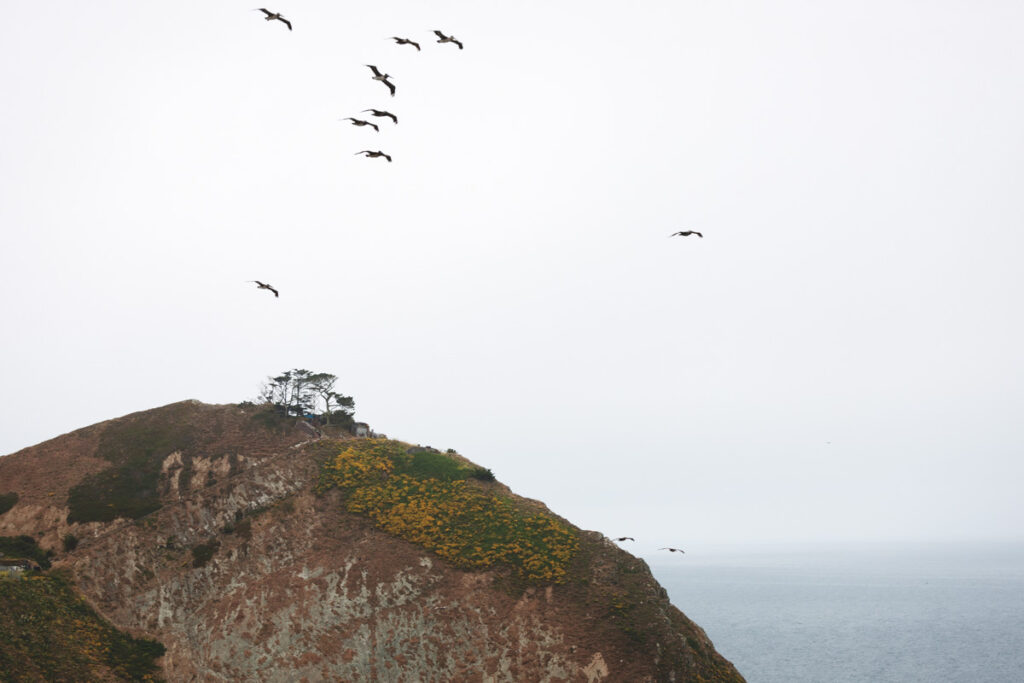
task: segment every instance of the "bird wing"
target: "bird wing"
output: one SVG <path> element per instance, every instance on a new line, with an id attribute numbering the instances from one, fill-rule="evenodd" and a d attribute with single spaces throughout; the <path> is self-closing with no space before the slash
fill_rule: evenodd
<path id="1" fill-rule="evenodd" d="M 375 124 L 371 122 L 365 122 L 365 124 L 370 126 L 373 127 L 375 131 L 379 132 L 379 127 Z"/>
<path id="2" fill-rule="evenodd" d="M 369 154 L 372 153 L 368 150 L 365 150 L 355 153 L 355 155 L 365 154 Z"/>
<path id="3" fill-rule="evenodd" d="M 393 96 L 394 96 L 396 91 L 396 87 L 389 81 L 384 79 L 383 83 L 389 88 L 392 97 Z"/>
<path id="4" fill-rule="evenodd" d="M 390 155 L 381 153 L 383 154 L 381 155 L 384 156 L 390 164 L 391 161 L 392 163 L 392 158 Z"/>
<path id="5" fill-rule="evenodd" d="M 396 124 L 398 123 L 398 119 L 395 115 L 385 111 L 381 114 L 384 116 L 390 117 L 394 122 Z"/>
<path id="6" fill-rule="evenodd" d="M 268 10 L 264 8 L 259 8 L 259 11 L 261 11 L 266 15 L 269 17 L 273 16 L 273 13 Z"/>
<path id="7" fill-rule="evenodd" d="M 378 70 L 374 65 L 365 65 L 367 66 L 371 69 L 375 76 L 381 76 L 381 74 Z"/>
<path id="8" fill-rule="evenodd" d="M 275 297 L 275 298 L 279 297 L 279 291 L 274 288 L 268 285 L 266 288 L 270 291 L 274 293 Z"/>
<path id="9" fill-rule="evenodd" d="M 435 30 L 433 31 L 439 38 L 443 39 L 447 39 L 447 35 L 446 37 L 440 30 Z"/>
<path id="10" fill-rule="evenodd" d="M 410 40 L 411 41 L 407 41 L 409 45 L 410 44 L 412 45 L 418 50 L 416 51 L 421 51 L 421 48 L 419 44 Z"/>
<path id="11" fill-rule="evenodd" d="M 462 42 L 459 41 L 453 38 L 451 42 L 456 43 L 454 44 L 458 45 L 459 49 L 462 50 L 464 46 L 463 46 Z"/>
<path id="12" fill-rule="evenodd" d="M 291 31 L 292 29 L 292 25 L 290 21 L 280 16 L 276 17 L 285 24 L 286 24 L 289 30 Z"/>
<path id="13" fill-rule="evenodd" d="M 693 234 L 696 234 L 698 237 L 703 238 L 703 237 L 702 233 L 695 231 L 694 230 Z"/>

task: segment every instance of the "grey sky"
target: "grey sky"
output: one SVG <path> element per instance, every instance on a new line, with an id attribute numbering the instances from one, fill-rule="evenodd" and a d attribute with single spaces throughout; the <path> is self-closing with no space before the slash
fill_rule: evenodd
<path id="1" fill-rule="evenodd" d="M 574 2 L 288 3 L 271 6 L 294 22 L 293 33 L 242 3 L 4 3 L 0 35 L 0 230 L 1 454 L 101 420 L 187 398 L 217 403 L 253 398 L 263 377 L 294 366 L 336 373 L 362 418 L 393 437 L 460 451 L 582 527 L 638 537 L 637 551 L 708 542 L 1022 537 L 1024 374 L 1022 162 L 1024 158 L 1024 6 L 1014 2 Z M 337 120 L 370 107 L 395 111 L 400 125 L 381 120 L 380 134 Z M 393 75 L 397 96 L 370 79 L 368 63 Z M 460 38 L 466 50 L 434 42 L 435 27 Z M 269 281 L 282 292 L 278 301 L 245 280 Z M 422 53 L 386 40 L 394 34 L 420 41 Z M 395 163 L 353 155 L 363 149 L 388 151 Z M 683 228 L 701 230 L 705 239 L 667 237 Z"/>

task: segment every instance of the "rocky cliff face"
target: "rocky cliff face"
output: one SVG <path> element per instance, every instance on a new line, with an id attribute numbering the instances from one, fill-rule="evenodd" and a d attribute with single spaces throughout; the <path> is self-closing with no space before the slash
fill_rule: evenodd
<path id="1" fill-rule="evenodd" d="M 703 631 L 672 606 L 644 563 L 595 533 L 574 530 L 579 544 L 560 583 L 529 582 L 502 564 L 469 572 L 421 546 L 382 531 L 370 518 L 345 511 L 343 490 L 316 491 L 322 463 L 345 442 L 311 440 L 308 432 L 256 409 L 185 402 L 95 425 L 0 459 L 0 493 L 17 492 L 19 501 L 0 517 L 0 536 L 31 535 L 59 554 L 54 564 L 72 570 L 77 587 L 105 618 L 134 635 L 157 639 L 168 649 L 162 660 L 164 675 L 172 681 L 738 681 L 744 680 L 715 650 Z M 69 533 L 79 540 L 76 549 L 64 553 L 61 542 Z"/>

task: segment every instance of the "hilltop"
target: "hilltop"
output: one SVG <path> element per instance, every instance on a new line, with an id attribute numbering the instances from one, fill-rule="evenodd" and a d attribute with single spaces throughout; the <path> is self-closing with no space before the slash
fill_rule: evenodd
<path id="1" fill-rule="evenodd" d="M 153 656 L 167 680 L 259 681 L 743 681 L 731 664 L 717 653 L 704 632 L 671 604 L 645 564 L 597 533 L 580 530 L 539 503 L 515 495 L 486 469 L 460 455 L 382 438 L 355 438 L 340 430 L 316 436 L 298 420 L 252 405 L 210 405 L 186 401 L 92 425 L 0 459 L 0 523 L 1 537 L 30 536 L 53 567 L 35 578 L 60 581 L 50 592 L 71 604 L 79 595 L 108 627 L 122 631 L 121 650 L 133 647 L 131 668 L 116 660 L 97 663 L 109 680 L 127 680 L 125 671 L 144 668 Z M 42 619 L 34 628 L 59 631 L 61 618 Z M 38 663 L 21 664 L 25 680 L 37 679 Z"/>

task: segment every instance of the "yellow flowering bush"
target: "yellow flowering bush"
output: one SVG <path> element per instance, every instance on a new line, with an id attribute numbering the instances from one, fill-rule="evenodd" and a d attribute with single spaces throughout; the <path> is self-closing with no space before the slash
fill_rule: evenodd
<path id="1" fill-rule="evenodd" d="M 567 565 L 580 546 L 575 532 L 549 514 L 527 510 L 511 498 L 470 483 L 466 479 L 444 480 L 422 475 L 402 444 L 385 440 L 367 440 L 355 444 L 324 464 L 319 490 L 335 487 L 348 491 L 345 506 L 348 511 L 368 516 L 382 530 L 424 547 L 462 568 L 479 569 L 505 564 L 515 567 L 524 579 L 541 582 L 563 582 L 567 577 Z M 461 466 L 469 477 L 474 468 Z"/>

